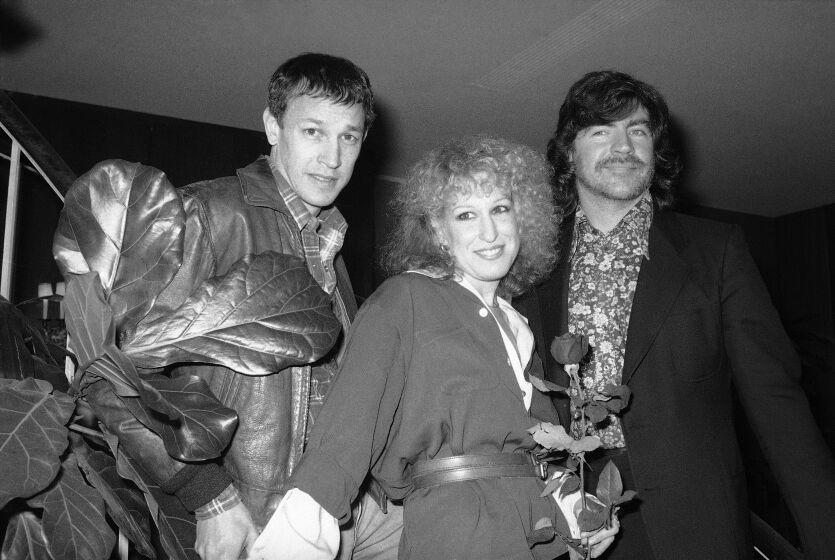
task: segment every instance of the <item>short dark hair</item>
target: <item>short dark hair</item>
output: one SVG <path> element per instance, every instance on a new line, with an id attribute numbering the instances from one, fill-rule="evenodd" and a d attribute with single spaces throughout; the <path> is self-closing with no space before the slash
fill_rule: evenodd
<path id="1" fill-rule="evenodd" d="M 360 103 L 364 112 L 364 132 L 369 130 L 375 118 L 373 94 L 369 78 L 363 70 L 347 59 L 320 53 L 304 53 L 288 60 L 279 66 L 273 74 L 268 87 L 268 106 L 271 113 L 281 125 L 281 120 L 290 100 L 303 95 L 319 98 L 326 98 L 337 104 L 351 105 Z"/>
<path id="2" fill-rule="evenodd" d="M 660 209 L 668 207 L 674 202 L 672 188 L 683 167 L 680 155 L 672 134 L 668 107 L 662 96 L 655 88 L 624 73 L 608 70 L 589 73 L 572 85 L 560 109 L 557 128 L 547 147 L 547 156 L 555 170 L 555 193 L 557 204 L 566 212 L 574 211 L 577 204 L 574 166 L 570 159 L 575 138 L 581 130 L 590 126 L 610 123 L 627 117 L 642 105 L 649 114 L 649 123 L 654 143 L 654 171 L 650 190 L 656 207 Z"/>
<path id="3" fill-rule="evenodd" d="M 416 269 L 427 269 L 451 276 L 455 268 L 450 253 L 440 248 L 431 221 L 440 217 L 454 195 L 471 192 L 481 186 L 473 177 L 484 171 L 490 176 L 492 185 L 507 192 L 512 199 L 520 234 L 519 253 L 510 270 L 498 286 L 498 295 L 511 298 L 548 276 L 556 261 L 556 240 L 560 220 L 555 210 L 550 186 L 551 168 L 542 154 L 526 146 L 498 138 L 483 136 L 470 136 L 450 141 L 426 154 L 410 171 L 406 183 L 397 190 L 391 204 L 395 225 L 382 251 L 381 265 L 389 275 Z"/>

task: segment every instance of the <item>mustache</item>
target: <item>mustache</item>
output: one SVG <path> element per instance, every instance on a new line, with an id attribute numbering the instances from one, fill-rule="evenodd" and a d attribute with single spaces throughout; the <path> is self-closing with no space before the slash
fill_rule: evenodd
<path id="1" fill-rule="evenodd" d="M 643 160 L 636 156 L 631 154 L 620 156 L 614 156 L 616 155 L 609 156 L 599 161 L 595 165 L 595 169 L 598 171 L 611 164 L 623 165 L 628 164 L 638 167 L 646 167 L 647 164 Z"/>

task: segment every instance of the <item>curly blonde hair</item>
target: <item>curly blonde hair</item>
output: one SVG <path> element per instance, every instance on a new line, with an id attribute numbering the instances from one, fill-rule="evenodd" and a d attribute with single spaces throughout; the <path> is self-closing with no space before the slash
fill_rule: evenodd
<path id="1" fill-rule="evenodd" d="M 499 282 L 498 295 L 508 298 L 518 295 L 550 273 L 557 259 L 557 234 L 561 218 L 555 208 L 550 182 L 552 169 L 542 154 L 526 146 L 499 138 L 479 135 L 455 139 L 429 152 L 410 170 L 406 183 L 398 189 L 391 204 L 396 226 L 382 249 L 381 265 L 388 275 L 414 269 L 438 270 L 450 277 L 454 271 L 454 263 L 450 254 L 440 248 L 431 220 L 441 218 L 447 204 L 456 196 L 467 195 L 485 186 L 474 179 L 477 174 L 486 173 L 493 179 L 488 187 L 498 188 L 510 194 L 519 228 L 520 242 L 519 252 L 507 275 Z"/>

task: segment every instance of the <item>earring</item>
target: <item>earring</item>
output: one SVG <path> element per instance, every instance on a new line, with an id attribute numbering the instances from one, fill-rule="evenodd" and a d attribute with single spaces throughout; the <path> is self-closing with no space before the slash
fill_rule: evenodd
<path id="1" fill-rule="evenodd" d="M 449 246 L 446 244 L 442 242 L 440 243 L 439 244 L 439 249 L 444 253 L 449 253 Z"/>

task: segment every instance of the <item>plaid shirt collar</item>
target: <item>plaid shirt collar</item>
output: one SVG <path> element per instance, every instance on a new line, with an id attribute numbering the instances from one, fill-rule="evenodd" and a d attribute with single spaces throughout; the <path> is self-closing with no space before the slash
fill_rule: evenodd
<path id="1" fill-rule="evenodd" d="M 324 230 L 332 230 L 341 231 L 343 235 L 347 229 L 347 223 L 337 208 L 333 206 L 320 212 L 318 216 L 313 216 L 297 193 L 292 188 L 270 159 L 268 159 L 269 165 L 274 177 L 278 192 L 291 216 L 296 223 L 300 231 L 310 227 L 310 231 L 317 232 L 322 238 Z"/>
<path id="2" fill-rule="evenodd" d="M 327 293 L 332 293 L 336 283 L 336 277 L 333 261 L 343 244 L 348 225 L 339 210 L 334 206 L 320 212 L 318 216 L 313 216 L 297 193 L 292 188 L 270 159 L 268 158 L 269 165 L 275 180 L 277 190 L 289 213 L 297 225 L 301 234 L 302 249 L 309 269 L 314 278 Z"/>

